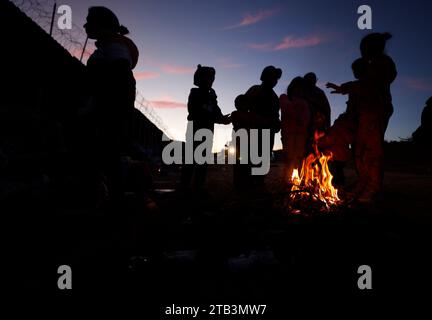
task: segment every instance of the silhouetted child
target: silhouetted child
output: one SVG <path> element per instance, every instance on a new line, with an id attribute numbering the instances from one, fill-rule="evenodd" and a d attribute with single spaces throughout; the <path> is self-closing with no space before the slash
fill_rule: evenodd
<path id="1" fill-rule="evenodd" d="M 281 112 L 281 137 L 285 164 L 283 174 L 283 182 L 289 182 L 294 168 L 295 169 L 301 170 L 302 160 L 304 159 L 306 151 L 306 144 L 308 139 L 311 122 L 311 112 L 310 107 L 306 100 L 303 97 L 305 85 L 304 79 L 300 77 L 297 77 L 292 80 L 287 89 L 287 94 L 283 94 L 279 97 Z"/>
<path id="2" fill-rule="evenodd" d="M 253 125 L 254 120 L 253 115 L 249 110 L 249 104 L 248 97 L 243 94 L 236 96 L 235 103 L 236 111 L 232 112 L 231 116 L 233 127 L 233 140 L 235 149 L 236 159 L 233 169 L 233 184 L 237 191 L 243 191 L 250 186 L 250 170 L 251 170 L 248 157 L 249 157 L 249 130 Z M 244 130 L 247 135 L 248 136 L 240 138 L 236 134 L 240 130 Z M 246 144 L 247 148 L 242 149 L 241 143 Z M 246 157 L 246 159 L 242 159 L 242 151 Z M 247 163 L 240 163 L 240 160 L 247 161 Z M 247 138 L 246 142 L 240 140 Z"/>
<path id="3" fill-rule="evenodd" d="M 357 90 L 353 90 L 349 95 L 346 111 L 340 115 L 335 121 L 332 127 L 330 127 L 327 133 L 319 142 L 320 147 L 326 149 L 330 149 L 333 155 L 332 160 L 329 165 L 333 178 L 333 184 L 338 185 L 344 185 L 345 181 L 344 168 L 352 153 L 349 146 L 354 147 L 358 127 L 359 117 L 359 109 L 361 105 L 368 108 L 368 105 L 373 105 L 374 101 L 368 102 L 364 100 L 368 96 L 366 88 L 363 88 L 363 102 L 360 94 L 362 90 L 362 84 L 358 81 L 363 81 L 363 87 L 366 85 L 365 80 L 368 70 L 368 64 L 365 59 L 359 58 L 353 62 L 352 67 L 353 74 L 357 81 L 350 82 L 346 83 L 340 87 L 329 82 L 326 87 L 333 88 L 337 93 L 337 90 L 342 90 L 341 87 L 346 86 L 350 86 L 354 89 L 357 84 Z"/>
<path id="4" fill-rule="evenodd" d="M 194 154 L 196 148 L 203 141 L 189 141 L 194 137 L 196 132 L 201 129 L 206 129 L 213 133 L 215 123 L 224 124 L 229 124 L 231 121 L 229 115 L 223 115 L 218 105 L 216 92 L 211 88 L 215 79 L 215 68 L 198 65 L 194 75 L 194 85 L 198 87 L 191 89 L 188 100 L 188 124 L 186 138 L 186 143 L 192 143 Z M 195 188 L 198 193 L 205 193 L 205 183 L 207 171 L 207 164 L 198 164 L 194 159 L 192 164 L 184 164 L 181 177 L 181 187 L 188 190 L 194 175 Z"/>

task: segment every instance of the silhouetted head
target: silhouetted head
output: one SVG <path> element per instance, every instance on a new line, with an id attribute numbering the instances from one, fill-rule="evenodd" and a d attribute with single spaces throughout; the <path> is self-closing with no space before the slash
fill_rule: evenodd
<path id="1" fill-rule="evenodd" d="M 305 84 L 309 86 L 315 86 L 317 82 L 317 77 L 315 73 L 311 72 L 307 73 L 306 73 L 303 78 L 304 78 Z"/>
<path id="2" fill-rule="evenodd" d="M 386 32 L 384 33 L 371 33 L 365 36 L 361 41 L 360 45 L 360 49 L 362 57 L 368 59 L 383 54 L 385 49 L 386 43 L 392 36 L 390 33 Z"/>
<path id="3" fill-rule="evenodd" d="M 268 66 L 263 69 L 260 79 L 262 82 L 262 84 L 268 87 L 273 88 L 275 87 L 282 74 L 282 70 L 280 68 L 276 68 L 273 66 Z"/>
<path id="4" fill-rule="evenodd" d="M 287 89 L 287 95 L 290 100 L 291 100 L 295 97 L 302 97 L 304 91 L 305 83 L 305 79 L 299 76 L 297 77 L 295 77 L 290 83 Z"/>
<path id="5" fill-rule="evenodd" d="M 432 96 L 430 97 L 429 98 L 426 102 L 427 107 L 428 106 L 432 106 Z"/>
<path id="6" fill-rule="evenodd" d="M 363 79 L 366 77 L 368 70 L 368 63 L 366 59 L 362 58 L 358 58 L 353 62 L 351 67 L 352 67 L 353 74 L 356 79 Z"/>
<path id="7" fill-rule="evenodd" d="M 197 67 L 197 69 L 194 74 L 194 85 L 199 86 L 197 87 L 203 88 L 210 89 L 212 86 L 215 79 L 215 71 L 214 67 L 202 66 L 199 64 Z"/>
<path id="8" fill-rule="evenodd" d="M 128 29 L 120 24 L 118 19 L 116 15 L 109 9 L 105 7 L 99 6 L 94 7 L 90 7 L 88 13 L 85 25 L 84 26 L 87 34 L 90 39 L 99 39 L 117 34 L 125 35 L 129 33 Z"/>
<path id="9" fill-rule="evenodd" d="M 247 96 L 243 94 L 239 95 L 235 98 L 235 106 L 237 110 L 242 111 L 246 111 L 248 110 L 248 106 L 249 104 Z"/>

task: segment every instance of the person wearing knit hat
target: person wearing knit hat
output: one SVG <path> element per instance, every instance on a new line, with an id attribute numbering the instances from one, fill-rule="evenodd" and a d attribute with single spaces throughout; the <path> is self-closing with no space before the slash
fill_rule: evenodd
<path id="1" fill-rule="evenodd" d="M 188 110 L 188 121 L 186 137 L 186 143 L 193 146 L 193 155 L 201 143 L 194 139 L 196 133 L 202 129 L 206 129 L 213 134 L 215 124 L 227 124 L 231 123 L 230 115 L 223 115 L 221 110 L 218 104 L 216 92 L 212 87 L 215 80 L 216 71 L 213 67 L 203 66 L 199 64 L 194 74 L 193 83 L 196 87 L 192 88 L 189 95 L 187 104 Z M 192 164 L 185 164 L 182 169 L 179 189 L 183 191 L 193 190 L 190 188 L 194 186 L 194 194 L 199 198 L 210 196 L 206 188 L 207 163 L 199 163 L 194 159 Z M 211 137 L 210 144 L 212 145 L 213 141 Z"/>

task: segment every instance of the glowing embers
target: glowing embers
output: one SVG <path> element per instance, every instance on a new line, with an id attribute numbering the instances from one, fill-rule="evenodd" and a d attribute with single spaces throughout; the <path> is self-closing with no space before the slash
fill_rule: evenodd
<path id="1" fill-rule="evenodd" d="M 309 214 L 319 212 L 332 212 L 341 202 L 337 191 L 332 184 L 333 177 L 329 170 L 328 163 L 332 156 L 319 153 L 319 156 L 314 154 L 309 155 L 303 160 L 300 175 L 298 169 L 294 169 L 291 176 L 290 184 L 291 186 L 289 194 L 286 200 L 286 206 L 291 213 L 296 214 L 302 213 Z"/>

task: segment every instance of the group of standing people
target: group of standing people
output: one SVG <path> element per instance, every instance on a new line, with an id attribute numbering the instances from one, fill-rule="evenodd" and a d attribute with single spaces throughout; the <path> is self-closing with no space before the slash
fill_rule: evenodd
<path id="1" fill-rule="evenodd" d="M 235 100 L 236 111 L 224 117 L 217 103 L 216 94 L 211 87 L 215 76 L 215 68 L 198 66 L 193 82 L 199 88 L 193 88 L 189 97 L 188 106 L 189 115 L 188 120 L 193 122 L 194 130 L 205 128 L 213 130 L 215 123 L 226 124 L 233 123 L 234 132 L 240 129 L 270 130 L 270 152 L 273 148 L 275 134 L 280 131 L 284 158 L 283 183 L 289 182 L 294 168 L 301 168 L 302 161 L 308 153 L 314 152 L 312 146 L 316 145 L 323 152 L 332 154 L 331 170 L 336 184 L 343 185 L 345 181 L 343 167 L 353 154 L 358 178 L 346 196 L 361 202 L 371 202 L 381 190 L 383 178 L 384 135 L 393 110 L 390 86 L 397 76 L 396 67 L 392 59 L 385 52 L 385 44 L 392 36 L 387 33 L 372 33 L 363 38 L 360 45 L 361 57 L 355 60 L 352 65 L 353 74 L 356 80 L 339 85 L 327 82 L 327 87 L 333 89 L 332 93 L 348 94 L 347 110 L 336 119 L 335 123 L 331 126 L 331 108 L 325 93 L 316 85 L 317 77 L 312 71 L 301 77 L 295 77 L 289 85 L 285 93 L 278 97 L 274 89 L 282 75 L 282 70 L 273 66 L 268 66 L 263 70 L 260 78 L 261 84 L 253 86 L 244 94 L 239 95 Z M 251 164 L 241 164 L 239 160 L 234 167 L 234 186 L 239 190 L 249 187 L 263 186 L 264 176 L 253 177 L 250 172 Z M 183 186 L 189 186 L 193 172 L 196 171 L 196 190 L 204 190 L 206 165 L 192 164 L 185 169 L 187 179 L 182 179 Z M 211 79 L 200 84 L 194 80 L 198 77 Z M 235 143 L 238 158 L 240 157 L 239 143 Z M 198 96 L 209 96 L 205 99 L 197 99 L 197 92 L 201 92 Z M 263 142 L 258 141 L 259 149 Z"/>
<path id="2" fill-rule="evenodd" d="M 326 131 L 330 126 L 330 118 L 331 110 L 330 105 L 324 92 L 316 86 L 317 80 L 316 75 L 311 72 L 302 77 L 295 77 L 288 87 L 287 92 L 278 97 L 274 89 L 282 75 L 282 70 L 273 66 L 268 66 L 264 68 L 260 76 L 261 84 L 254 85 L 243 94 L 237 96 L 234 103 L 236 110 L 230 114 L 223 115 L 217 103 L 217 97 L 215 91 L 211 87 L 215 78 L 215 68 L 198 65 L 194 78 L 194 84 L 198 87 L 191 89 L 188 101 L 188 118 L 189 124 L 188 131 L 192 125 L 194 133 L 200 129 L 209 129 L 213 132 L 215 124 L 227 124 L 232 123 L 234 131 L 233 139 L 241 139 L 234 133 L 242 129 L 249 133 L 251 129 L 256 129 L 258 133 L 258 141 L 253 141 L 258 146 L 258 154 L 263 154 L 263 140 L 262 130 L 268 130 L 270 134 L 268 155 L 273 150 L 275 134 L 281 131 L 285 163 L 284 178 L 288 177 L 293 168 L 301 166 L 301 162 L 308 150 L 309 141 L 313 138 L 315 130 Z M 242 163 L 240 157 L 242 153 L 240 140 L 235 142 L 237 161 L 233 171 L 234 185 L 238 191 L 254 188 L 260 188 L 264 186 L 264 176 L 251 174 L 252 163 Z M 207 164 L 195 164 L 185 165 L 182 174 L 182 187 L 187 188 L 191 186 L 193 174 L 195 174 L 194 187 L 198 193 L 205 190 L 205 179 Z M 250 139 L 247 146 L 250 153 Z M 197 144 L 194 140 L 194 151 Z M 195 135 L 187 134 L 187 138 Z"/>
<path id="3" fill-rule="evenodd" d="M 233 124 L 234 130 L 245 129 L 270 130 L 269 154 L 273 149 L 275 134 L 281 130 L 285 167 L 283 175 L 284 180 L 289 179 L 294 168 L 300 168 L 302 160 L 311 150 L 312 143 L 317 144 L 321 150 L 333 154 L 335 178 L 343 182 L 343 175 L 340 171 L 353 149 L 359 180 L 353 192 L 358 199 L 370 199 L 380 191 L 383 177 L 383 150 L 384 134 L 393 111 L 390 87 L 396 76 L 395 62 L 385 53 L 385 43 L 392 36 L 387 33 L 372 33 L 363 38 L 360 45 L 361 57 L 353 62 L 352 67 L 355 80 L 339 85 L 328 83 L 326 87 L 334 89 L 333 93 L 348 94 L 347 110 L 331 125 L 331 108 L 324 92 L 316 86 L 317 76 L 311 72 L 292 80 L 285 93 L 278 97 L 274 89 L 282 75 L 282 70 L 273 66 L 264 67 L 260 78 L 261 83 L 252 87 L 235 99 L 236 111 L 224 116 L 218 105 L 216 92 L 212 88 L 216 73 L 213 67 L 198 65 L 193 80 L 195 87 L 191 89 L 188 101 L 188 129 L 193 131 L 189 136 L 193 137 L 196 131 L 204 128 L 213 132 L 215 124 Z M 120 159 L 127 144 L 131 113 L 134 107 L 135 93 L 135 82 L 132 72 L 138 61 L 138 50 L 134 43 L 126 37 L 127 29 L 121 25 L 112 11 L 103 7 L 91 7 L 89 11 L 85 28 L 89 38 L 96 39 L 96 50 L 88 60 L 89 83 L 98 126 L 100 161 L 109 181 L 114 196 L 121 194 Z M 207 165 L 194 163 L 183 167 L 181 178 L 181 186 L 188 189 L 194 179 L 196 192 L 205 192 Z M 235 164 L 234 169 L 234 185 L 240 189 L 251 186 L 264 186 L 264 176 L 251 176 L 251 164 Z M 258 152 L 262 152 L 262 141 L 258 141 Z M 197 143 L 192 141 L 195 150 Z"/>
<path id="4" fill-rule="evenodd" d="M 188 131 L 192 125 L 194 133 L 201 129 L 210 129 L 213 133 L 215 124 L 233 124 L 234 130 L 245 129 L 258 129 L 258 139 L 257 143 L 259 155 L 263 152 L 262 130 L 268 129 L 270 133 L 270 140 L 267 146 L 269 155 L 274 145 L 275 134 L 280 131 L 279 104 L 279 99 L 274 89 L 282 75 L 282 70 L 273 66 L 268 66 L 263 70 L 260 78 L 261 84 L 255 85 L 248 89 L 246 93 L 238 96 L 235 100 L 235 106 L 237 110 L 230 114 L 223 115 L 217 103 L 217 96 L 212 87 L 215 77 L 215 69 L 211 67 L 204 67 L 199 64 L 194 75 L 194 83 L 198 88 L 192 88 L 188 100 Z M 191 185 L 193 177 L 195 192 L 199 194 L 206 194 L 205 183 L 207 164 L 200 164 L 194 163 L 189 165 L 185 165 L 182 170 L 181 187 L 187 190 Z M 234 184 L 239 190 L 247 186 L 264 187 L 264 176 L 251 176 L 251 163 L 243 164 L 238 163 L 234 168 Z M 194 151 L 198 144 L 194 141 L 188 142 L 194 144 Z M 237 145 L 237 157 L 241 153 Z M 187 137 L 195 137 L 187 134 Z"/>
<path id="5" fill-rule="evenodd" d="M 330 107 L 324 93 L 318 88 L 311 86 L 316 79 L 313 73 L 306 74 L 303 78 L 294 78 L 288 87 L 286 95 L 280 97 L 282 118 L 282 140 L 286 164 L 286 171 L 284 175 L 289 179 L 293 168 L 300 168 L 302 160 L 306 154 L 314 150 L 307 149 L 315 143 L 322 152 L 332 154 L 331 170 L 334 176 L 334 184 L 345 185 L 345 178 L 343 169 L 347 161 L 353 156 L 358 177 L 355 184 L 346 189 L 346 198 L 360 202 L 370 202 L 374 200 L 381 190 L 383 181 L 384 137 L 393 109 L 390 86 L 397 76 L 396 66 L 391 57 L 385 53 L 385 44 L 392 36 L 388 33 L 371 33 L 363 38 L 360 44 L 361 57 L 352 62 L 352 69 L 355 80 L 338 85 L 327 83 L 327 88 L 333 89 L 332 93 L 348 95 L 346 111 L 337 118 L 332 126 L 330 126 Z"/>
<path id="6" fill-rule="evenodd" d="M 315 132 L 326 132 L 330 126 L 331 120 L 331 108 L 328 100 L 325 94 L 320 88 L 316 86 L 317 80 L 315 73 L 310 72 L 302 77 L 295 77 L 288 86 L 286 93 L 282 94 L 279 99 L 281 111 L 281 137 L 283 148 L 283 154 L 285 162 L 283 173 L 283 182 L 286 183 L 291 177 L 293 169 L 297 168 L 300 170 L 303 160 L 307 153 L 313 152 L 312 148 Z"/>

